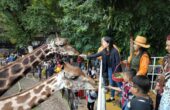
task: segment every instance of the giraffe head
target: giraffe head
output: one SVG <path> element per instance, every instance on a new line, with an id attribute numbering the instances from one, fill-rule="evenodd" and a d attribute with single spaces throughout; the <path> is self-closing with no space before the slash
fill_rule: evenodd
<path id="1" fill-rule="evenodd" d="M 81 90 L 96 89 L 97 87 L 97 85 L 96 85 L 94 80 L 87 76 L 85 76 L 84 72 L 78 67 L 73 66 L 68 63 L 65 62 L 64 64 L 64 68 L 61 74 L 60 75 L 61 87 L 64 87 L 70 89 L 77 90 Z"/>
<path id="2" fill-rule="evenodd" d="M 50 43 L 48 45 L 48 49 L 50 50 L 47 55 L 47 56 L 54 53 L 58 53 L 62 55 L 79 55 L 79 52 L 75 49 L 69 44 L 67 39 L 66 38 L 62 38 L 57 36 L 54 40 L 50 41 Z"/>

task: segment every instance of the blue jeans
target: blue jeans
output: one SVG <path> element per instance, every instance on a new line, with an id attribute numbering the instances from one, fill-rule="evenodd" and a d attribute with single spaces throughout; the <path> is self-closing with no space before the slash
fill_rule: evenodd
<path id="1" fill-rule="evenodd" d="M 123 107 L 122 105 L 122 110 L 129 110 L 129 107 L 128 109 L 127 105 L 129 101 L 127 99 L 124 103 Z"/>
<path id="2" fill-rule="evenodd" d="M 108 68 L 108 74 L 109 84 L 114 87 L 118 87 L 121 88 L 122 84 L 121 82 L 115 82 L 112 78 L 112 72 L 113 74 L 112 68 Z M 111 97 L 114 97 L 115 93 L 115 90 L 111 90 Z"/>

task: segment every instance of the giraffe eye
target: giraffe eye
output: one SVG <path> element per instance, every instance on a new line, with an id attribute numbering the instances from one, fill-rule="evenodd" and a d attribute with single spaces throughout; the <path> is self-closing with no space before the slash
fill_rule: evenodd
<path id="1" fill-rule="evenodd" d="M 65 44 L 62 44 L 58 46 L 62 47 L 65 46 L 63 45 Z"/>

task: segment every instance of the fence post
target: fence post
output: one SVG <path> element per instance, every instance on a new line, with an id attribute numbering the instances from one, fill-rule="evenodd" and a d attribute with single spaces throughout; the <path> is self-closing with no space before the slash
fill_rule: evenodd
<path id="1" fill-rule="evenodd" d="M 154 80 L 155 74 L 156 76 L 159 75 L 158 72 L 155 72 L 155 68 L 158 67 L 160 67 L 161 69 L 162 65 L 156 65 L 157 58 L 158 59 L 164 58 L 162 57 L 151 57 L 151 59 L 153 59 L 152 65 L 151 63 L 149 66 L 152 67 L 152 72 L 150 72 L 146 75 L 151 75 L 151 90 L 153 90 L 155 81 Z"/>
<path id="2" fill-rule="evenodd" d="M 152 70 L 152 76 L 151 87 L 151 91 L 153 89 L 154 81 L 153 82 L 154 78 L 155 70 L 156 58 L 154 57 L 153 56 L 154 60 Z"/>
<path id="3" fill-rule="evenodd" d="M 106 110 L 105 96 L 105 91 L 103 79 L 102 74 L 102 60 L 100 63 L 100 68 L 99 81 L 99 88 L 98 91 L 99 89 L 98 95 L 99 93 L 98 98 L 97 110 Z"/>

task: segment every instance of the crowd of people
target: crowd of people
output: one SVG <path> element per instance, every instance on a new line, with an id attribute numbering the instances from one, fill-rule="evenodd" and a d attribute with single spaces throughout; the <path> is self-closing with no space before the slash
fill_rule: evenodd
<path id="1" fill-rule="evenodd" d="M 101 39 L 101 46 L 97 53 L 89 55 L 81 54 L 77 58 L 61 57 L 60 55 L 56 55 L 55 58 L 48 61 L 42 61 L 36 68 L 37 73 L 40 80 L 41 80 L 43 75 L 44 75 L 46 79 L 51 76 L 55 73 L 59 73 L 62 69 L 62 65 L 61 60 L 64 60 L 68 62 L 73 65 L 79 66 L 83 70 L 87 70 L 87 75 L 96 80 L 99 76 L 99 63 L 102 59 L 102 74 L 104 81 L 105 92 L 110 93 L 110 97 L 105 101 L 108 103 L 115 101 L 115 91 L 117 91 L 120 99 L 121 99 L 121 106 L 122 110 L 170 110 L 170 35 L 167 36 L 166 45 L 166 49 L 168 53 L 163 60 L 163 69 L 158 76 L 155 88 L 156 92 L 157 90 L 156 97 L 156 104 L 154 105 L 153 101 L 148 94 L 151 85 L 150 80 L 147 75 L 149 66 L 151 62 L 151 57 L 149 52 L 147 51 L 150 46 L 147 42 L 146 37 L 137 35 L 134 41 L 131 40 L 131 51 L 130 55 L 127 60 L 121 61 L 119 48 L 115 45 L 112 38 L 106 36 Z M 98 95 L 97 90 L 89 90 L 86 92 L 87 98 L 87 106 L 88 110 L 94 110 L 94 105 Z M 6 64 L 16 60 L 17 56 L 14 54 L 10 54 L 6 59 Z M 123 81 L 115 81 L 112 75 L 118 72 L 123 75 L 122 76 Z M 128 65 L 128 69 L 124 72 L 121 66 L 121 63 Z"/>
<path id="2" fill-rule="evenodd" d="M 111 102 L 115 100 L 115 91 L 118 91 L 120 93 L 119 96 L 121 99 L 121 106 L 122 110 L 169 110 L 170 108 L 170 54 L 170 34 L 167 38 L 166 43 L 166 49 L 168 53 L 164 58 L 163 61 L 163 70 L 158 76 L 155 89 L 157 91 L 156 104 L 154 106 L 153 101 L 148 94 L 150 90 L 151 85 L 150 80 L 147 75 L 148 71 L 149 65 L 151 62 L 151 57 L 149 51 L 148 53 L 148 48 L 150 48 L 150 44 L 147 44 L 147 40 L 146 37 L 137 35 L 134 41 L 131 40 L 131 44 L 133 44 L 131 48 L 132 50 L 129 57 L 127 61 L 121 61 L 120 59 L 120 55 L 119 50 L 115 45 L 110 37 L 103 37 L 101 40 L 101 44 L 102 44 L 97 53 L 90 55 L 81 54 L 80 56 L 84 58 L 84 59 L 88 59 L 97 58 L 102 59 L 103 69 L 103 73 L 102 73 L 104 81 L 104 83 L 106 91 L 110 90 L 110 98 L 105 100 L 107 101 L 105 102 Z M 112 75 L 116 73 L 119 72 L 122 74 L 123 78 L 123 82 L 112 80 Z M 127 64 L 128 66 L 128 70 L 123 72 L 121 72 L 122 70 L 121 66 L 119 66 L 122 62 Z M 90 109 L 88 110 L 92 110 L 94 109 Z"/>

